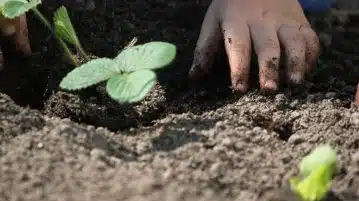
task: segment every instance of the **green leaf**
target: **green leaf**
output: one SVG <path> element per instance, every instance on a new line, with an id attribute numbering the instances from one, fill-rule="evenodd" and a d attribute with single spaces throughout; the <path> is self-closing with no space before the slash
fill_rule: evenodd
<path id="1" fill-rule="evenodd" d="M 79 43 L 79 41 L 77 35 L 73 26 L 70 18 L 68 14 L 67 10 L 65 6 L 61 6 L 61 7 L 57 9 L 54 15 L 53 22 L 54 20 L 55 30 L 56 34 L 64 40 L 73 45 L 78 45 Z"/>
<path id="2" fill-rule="evenodd" d="M 66 75 L 61 82 L 60 85 L 61 88 L 69 90 L 75 90 L 82 89 L 106 80 L 115 75 L 119 73 L 114 68 L 114 63 L 112 59 L 106 58 L 98 58 L 100 59 L 95 59 L 88 62 L 76 68 Z"/>
<path id="3" fill-rule="evenodd" d="M 31 1 L 23 0 L 8 0 L 10 1 L 6 1 L 3 5 L 2 12 L 5 17 L 8 18 L 12 19 L 22 15 L 24 14 L 31 9 L 35 8 L 37 5 L 41 4 L 41 0 L 29 0 Z"/>
<path id="4" fill-rule="evenodd" d="M 312 171 L 316 170 L 317 167 L 323 164 L 327 164 L 331 166 L 333 173 L 333 175 L 336 170 L 337 162 L 336 154 L 334 150 L 328 145 L 322 145 L 313 150 L 310 154 L 303 158 L 300 164 L 300 169 L 301 175 L 305 177 L 311 173 Z"/>
<path id="5" fill-rule="evenodd" d="M 3 5 L 8 2 L 13 0 L 0 0 L 0 6 L 2 10 Z"/>
<path id="6" fill-rule="evenodd" d="M 298 182 L 299 181 L 294 179 L 291 184 L 294 185 L 294 190 L 303 200 L 304 201 L 319 201 L 323 199 L 327 194 L 330 190 L 332 182 L 332 177 L 331 170 L 332 168 L 330 164 L 323 164 L 319 166 L 314 170 L 305 178 L 302 181 Z"/>
<path id="7" fill-rule="evenodd" d="M 114 59 L 118 66 L 119 70 L 126 72 L 131 72 L 139 70 L 148 69 L 156 69 L 164 67 L 172 62 L 176 55 L 176 46 L 170 43 L 162 42 L 150 42 L 142 45 L 138 45 L 127 48 L 120 52 L 118 56 Z"/>
<path id="8" fill-rule="evenodd" d="M 145 98 L 145 97 L 154 86 L 157 80 L 157 76 L 153 71 L 149 70 L 141 70 L 130 73 L 126 73 L 119 75 L 114 76 L 110 78 L 107 82 L 107 91 L 109 96 L 120 103 L 133 103 L 138 102 Z"/>
<path id="9" fill-rule="evenodd" d="M 305 157 L 301 160 L 300 166 L 301 176 L 290 179 L 290 183 L 292 188 L 297 194 L 301 196 L 303 201 L 319 201 L 323 199 L 327 194 L 331 188 L 332 180 L 334 175 L 337 170 L 337 163 L 336 154 L 334 150 L 328 145 L 322 145 L 315 149 Z"/>

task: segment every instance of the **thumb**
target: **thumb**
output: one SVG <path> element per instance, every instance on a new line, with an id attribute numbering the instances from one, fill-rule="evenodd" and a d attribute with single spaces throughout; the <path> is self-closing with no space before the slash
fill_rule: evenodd
<path id="1" fill-rule="evenodd" d="M 28 29 L 27 24 L 26 15 L 22 15 L 22 16 L 12 19 L 7 19 L 2 16 L 1 15 L 0 24 L 0 28 L 3 36 L 8 37 L 13 41 L 13 43 L 18 51 L 22 52 L 23 54 L 27 56 L 31 54 L 31 49 L 28 36 Z"/>
<path id="2" fill-rule="evenodd" d="M 15 20 L 15 27 L 14 42 L 16 46 L 17 50 L 21 51 L 25 55 L 27 56 L 31 54 L 32 52 L 28 36 L 28 31 L 26 15 L 23 15 L 18 18 L 14 19 Z"/>
<path id="3" fill-rule="evenodd" d="M 194 83 L 198 82 L 202 77 L 208 73 L 212 65 L 213 58 L 219 47 L 221 40 L 221 32 L 218 18 L 217 14 L 218 10 L 218 1 L 213 1 L 207 11 L 206 15 L 202 24 L 200 35 L 195 48 L 193 62 L 191 68 L 189 72 L 189 78 L 193 84 Z"/>

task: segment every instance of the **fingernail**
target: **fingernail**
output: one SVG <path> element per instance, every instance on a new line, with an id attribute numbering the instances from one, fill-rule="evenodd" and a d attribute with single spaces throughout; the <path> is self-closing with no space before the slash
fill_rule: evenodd
<path id="1" fill-rule="evenodd" d="M 303 77 L 302 73 L 298 72 L 295 72 L 290 75 L 290 79 L 293 83 L 298 84 L 300 84 L 302 82 L 303 78 Z"/>
<path id="2" fill-rule="evenodd" d="M 277 86 L 276 82 L 272 80 L 269 80 L 265 82 L 264 88 L 271 90 L 277 90 Z"/>
<path id="3" fill-rule="evenodd" d="M 239 82 L 233 86 L 233 88 L 235 91 L 239 91 L 244 93 L 245 92 L 247 91 L 247 85 L 244 84 L 240 82 Z"/>
<path id="4" fill-rule="evenodd" d="M 247 87 L 248 88 L 245 80 L 241 74 L 233 73 L 231 75 L 232 87 L 233 91 L 238 91 L 243 92 L 243 93 L 247 91 Z"/>

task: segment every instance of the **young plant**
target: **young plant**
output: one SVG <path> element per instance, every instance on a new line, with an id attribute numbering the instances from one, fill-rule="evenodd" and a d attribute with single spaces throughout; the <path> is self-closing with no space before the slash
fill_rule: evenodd
<path id="1" fill-rule="evenodd" d="M 70 59 L 74 65 L 79 66 L 66 75 L 60 83 L 60 87 L 71 91 L 83 89 L 107 80 L 106 89 L 110 97 L 121 103 L 134 103 L 142 100 L 153 87 L 157 80 L 156 74 L 153 70 L 161 68 L 166 66 L 172 62 L 176 55 L 176 46 L 172 44 L 163 42 L 152 42 L 141 45 L 133 46 L 134 43 L 129 45 L 120 52 L 114 59 L 106 58 L 99 58 L 91 60 L 82 47 L 72 24 L 66 8 L 62 6 L 55 12 L 52 25 L 36 7 L 41 3 L 41 0 L 0 0 L 0 5 L 2 9 L 3 16 L 12 19 L 23 14 L 31 9 L 40 20 L 51 32 L 56 38 L 66 54 Z M 81 66 L 76 58 L 67 45 L 67 43 L 74 46 L 83 58 L 85 62 Z"/>
<path id="2" fill-rule="evenodd" d="M 57 9 L 55 13 L 53 18 L 55 30 L 56 35 L 60 37 L 65 41 L 70 44 L 74 46 L 81 55 L 87 62 L 91 60 L 90 59 L 83 49 L 75 30 L 72 24 L 66 8 L 66 7 L 62 6 L 61 7 Z"/>
<path id="3" fill-rule="evenodd" d="M 151 42 L 144 44 L 126 48 L 113 59 L 107 58 L 100 58 L 92 60 L 73 70 L 61 81 L 60 86 L 61 88 L 69 90 L 78 90 L 106 81 L 106 90 L 110 97 L 120 103 L 133 103 L 142 100 L 153 87 L 157 81 L 155 72 L 153 70 L 161 68 L 171 63 L 176 54 L 176 47 L 170 43 L 160 42 Z"/>
<path id="4" fill-rule="evenodd" d="M 303 201 L 319 201 L 324 199 L 330 190 L 332 182 L 333 177 L 337 170 L 337 163 L 336 154 L 334 150 L 328 145 L 323 145 L 318 147 L 305 157 L 302 160 L 299 167 L 300 171 L 300 176 L 291 179 L 290 181 L 292 189 L 295 193 L 301 197 Z"/>

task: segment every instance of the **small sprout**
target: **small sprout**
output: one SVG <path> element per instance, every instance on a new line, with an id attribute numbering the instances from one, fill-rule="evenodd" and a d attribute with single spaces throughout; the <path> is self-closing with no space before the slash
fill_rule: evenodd
<path id="1" fill-rule="evenodd" d="M 325 164 L 321 164 L 323 165 L 319 165 L 316 169 L 311 172 L 311 174 L 306 177 L 301 181 L 292 180 L 292 184 L 293 186 L 294 184 L 296 193 L 298 193 L 304 201 L 319 201 L 325 198 L 325 197 L 330 190 L 332 182 L 331 165 Z"/>
<path id="2" fill-rule="evenodd" d="M 77 45 L 79 44 L 79 40 L 75 31 L 73 27 L 67 11 L 66 7 L 62 6 L 61 7 L 57 9 L 54 15 L 53 19 L 55 27 L 56 34 L 62 38 L 64 40 L 69 43 L 73 45 Z"/>
<path id="3" fill-rule="evenodd" d="M 337 163 L 335 151 L 328 145 L 323 145 L 318 147 L 313 151 L 305 157 L 302 160 L 300 164 L 300 171 L 302 175 L 302 176 L 306 177 L 320 165 L 323 164 L 327 164 L 332 166 L 335 171 L 336 169 Z"/>
<path id="4" fill-rule="evenodd" d="M 158 69 L 166 66 L 172 62 L 176 55 L 176 48 L 173 44 L 162 42 L 150 42 L 145 44 L 129 47 L 125 49 L 114 59 L 98 59 L 88 62 L 68 73 L 60 83 L 60 87 L 64 89 L 71 90 L 82 89 L 98 83 L 107 80 L 106 89 L 110 97 L 119 102 L 120 103 L 133 103 L 142 100 L 148 92 L 152 89 L 156 82 L 156 74 L 152 70 Z"/>
<path id="5" fill-rule="evenodd" d="M 336 154 L 334 150 L 328 145 L 324 145 L 317 148 L 305 157 L 302 160 L 300 164 L 300 177 L 296 177 L 291 179 L 290 181 L 293 191 L 301 197 L 303 201 L 319 201 L 325 198 L 331 187 L 332 181 L 334 175 L 337 170 L 337 163 Z"/>
<path id="6" fill-rule="evenodd" d="M 70 44 L 75 46 L 76 48 L 87 61 L 89 61 L 90 60 L 88 56 L 83 49 L 72 23 L 65 6 L 61 6 L 61 7 L 57 9 L 55 13 L 53 18 L 54 24 L 55 33 L 56 33 L 58 37 L 62 38 L 62 39 Z"/>

